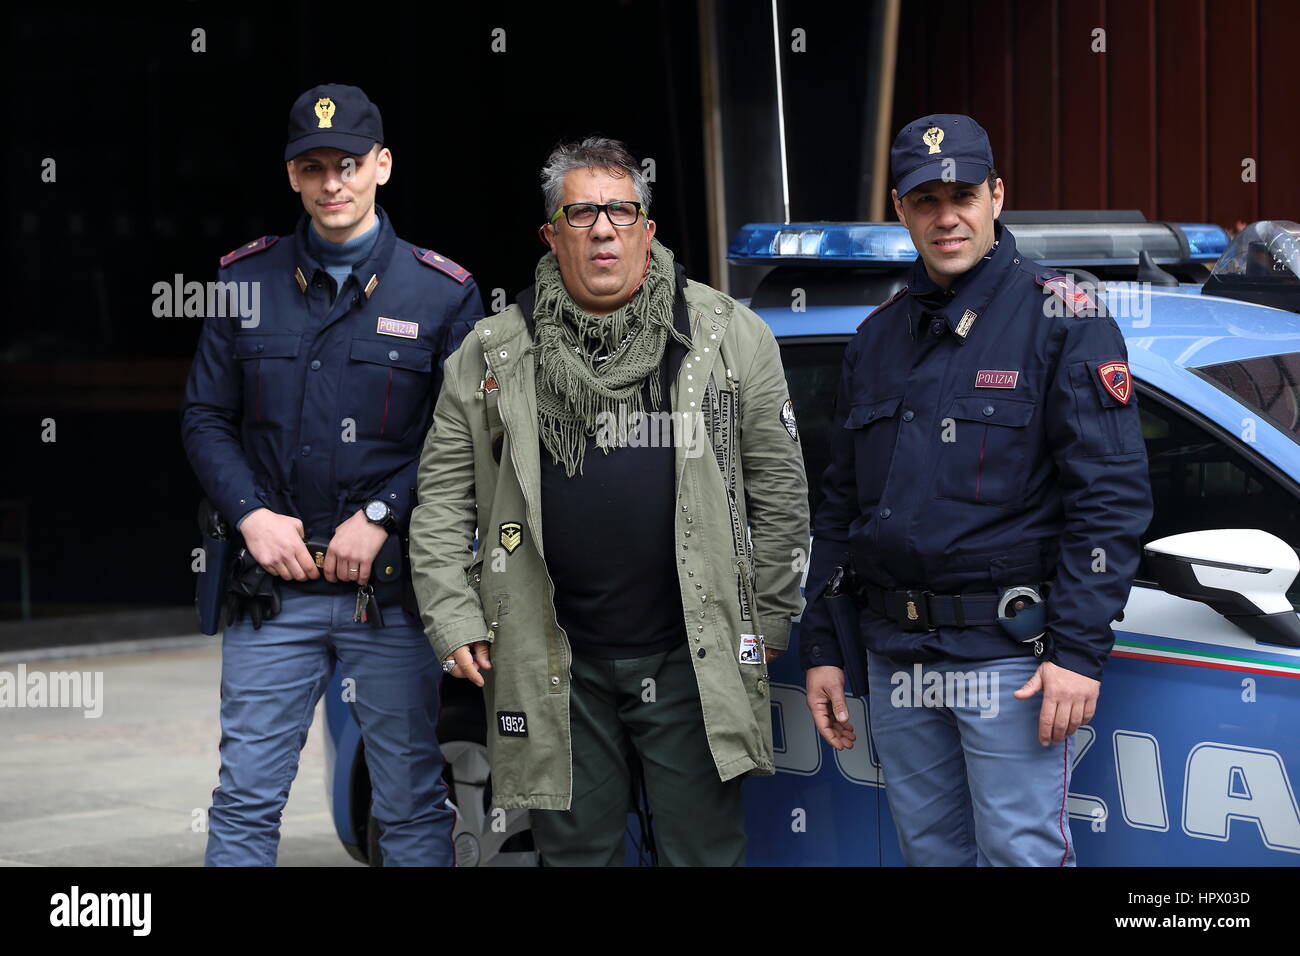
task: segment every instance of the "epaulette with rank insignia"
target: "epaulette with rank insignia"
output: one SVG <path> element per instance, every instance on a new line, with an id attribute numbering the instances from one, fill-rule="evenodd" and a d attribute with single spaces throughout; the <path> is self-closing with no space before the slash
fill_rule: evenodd
<path id="1" fill-rule="evenodd" d="M 224 267 L 246 256 L 268 249 L 276 243 L 280 237 L 269 234 L 237 248 L 220 259 L 220 265 Z"/>
<path id="2" fill-rule="evenodd" d="M 908 292 L 907 286 L 903 286 L 883 303 L 878 306 L 870 313 L 864 319 L 857 327 L 859 331 L 874 315 L 892 304 Z"/>
<path id="3" fill-rule="evenodd" d="M 1097 306 L 1087 293 L 1078 287 L 1070 276 L 1065 275 L 1046 277 L 1036 274 L 1035 279 L 1037 284 L 1058 297 L 1072 316 L 1097 314 Z"/>
<path id="4" fill-rule="evenodd" d="M 412 252 L 420 262 L 430 267 L 441 271 L 462 285 L 472 277 L 468 271 L 453 261 L 435 252 L 431 249 L 423 250 L 417 247 L 413 247 Z"/>

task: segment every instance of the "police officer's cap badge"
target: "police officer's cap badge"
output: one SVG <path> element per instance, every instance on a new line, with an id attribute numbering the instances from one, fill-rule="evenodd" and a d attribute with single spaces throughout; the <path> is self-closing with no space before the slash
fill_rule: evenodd
<path id="1" fill-rule="evenodd" d="M 319 120 L 318 128 L 332 128 L 332 118 L 336 110 L 335 104 L 331 98 L 327 97 L 323 97 L 318 99 L 314 107 L 314 111 Z"/>
<path id="2" fill-rule="evenodd" d="M 1127 363 L 1120 361 L 1112 361 L 1098 366 L 1097 370 L 1101 383 L 1108 393 L 1123 404 L 1127 404 L 1131 395 L 1132 382 Z"/>
<path id="3" fill-rule="evenodd" d="M 793 441 L 798 441 L 797 421 L 796 420 L 792 400 L 787 399 L 781 408 L 780 413 L 780 420 Z"/>
<path id="4" fill-rule="evenodd" d="M 522 539 L 522 525 L 518 522 L 510 521 L 501 523 L 499 530 L 499 543 L 506 550 L 507 554 L 511 554 L 520 546 Z"/>
<path id="5" fill-rule="evenodd" d="M 923 141 L 929 146 L 928 154 L 941 153 L 940 144 L 944 138 L 944 131 L 938 127 L 931 127 L 925 131 L 922 137 Z"/>

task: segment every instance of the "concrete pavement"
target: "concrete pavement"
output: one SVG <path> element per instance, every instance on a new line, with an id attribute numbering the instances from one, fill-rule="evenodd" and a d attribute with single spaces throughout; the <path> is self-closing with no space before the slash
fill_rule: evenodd
<path id="1" fill-rule="evenodd" d="M 194 866 L 202 863 L 206 834 L 192 829 L 209 805 L 218 774 L 220 645 L 217 637 L 198 647 L 69 659 L 34 659 L 25 663 L 27 672 L 102 672 L 103 714 L 88 720 L 83 709 L 0 706 L 0 865 L 131 866 Z M 323 710 L 319 707 L 282 820 L 279 864 L 306 866 L 358 865 L 339 845 L 329 814 L 324 783 Z M 17 673 L 17 663 L 5 662 L 0 670 Z"/>

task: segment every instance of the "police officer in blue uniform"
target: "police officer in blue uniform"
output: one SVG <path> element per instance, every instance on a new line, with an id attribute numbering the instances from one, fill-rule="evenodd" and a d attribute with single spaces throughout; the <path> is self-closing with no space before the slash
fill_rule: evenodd
<path id="1" fill-rule="evenodd" d="M 1073 865 L 1067 798 L 1076 729 L 1092 718 L 1113 636 L 1110 624 L 1126 603 L 1151 509 L 1147 458 L 1123 338 L 1114 320 L 1069 280 L 1021 256 L 1011 232 L 998 221 L 1005 195 L 985 132 L 970 117 L 946 114 L 923 117 L 900 131 L 890 153 L 895 209 L 919 252 L 907 287 L 865 319 L 845 353 L 822 503 L 815 518 L 808 595 L 816 595 L 839 567 L 852 569 L 846 587 L 858 606 L 858 630 L 867 650 L 870 723 L 904 857 L 912 865 Z M 843 662 L 825 600 L 813 597 L 803 618 L 800 642 L 809 706 L 823 738 L 839 750 L 854 744 L 844 700 Z"/>
<path id="2" fill-rule="evenodd" d="M 306 209 L 293 236 L 259 238 L 221 258 L 219 280 L 255 306 L 247 314 L 206 317 L 185 394 L 181 429 L 188 457 L 210 501 L 246 543 L 245 568 L 274 575 L 279 601 L 260 601 L 226 626 L 223 640 L 220 780 L 209 816 L 207 865 L 274 865 L 280 817 L 318 701 L 338 662 L 363 738 L 386 865 L 451 865 L 454 815 L 442 777 L 444 762 L 435 735 L 441 672 L 413 605 L 404 542 L 415 491 L 417 466 L 445 360 L 484 311 L 471 274 L 435 251 L 400 240 L 374 194 L 393 172 L 378 108 L 356 87 L 324 84 L 302 94 L 292 106 L 285 158 L 289 180 Z"/>

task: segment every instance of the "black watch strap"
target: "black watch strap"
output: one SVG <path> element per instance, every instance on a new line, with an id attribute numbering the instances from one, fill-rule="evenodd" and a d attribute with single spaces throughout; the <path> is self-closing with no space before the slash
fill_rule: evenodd
<path id="1" fill-rule="evenodd" d="M 364 504 L 363 509 L 363 513 L 368 521 L 381 527 L 385 530 L 391 533 L 395 530 L 397 523 L 396 518 L 390 506 L 381 499 L 371 499 Z M 384 517 L 380 520 L 376 521 L 370 518 L 368 512 L 372 504 L 378 504 L 383 506 L 385 510 Z"/>

